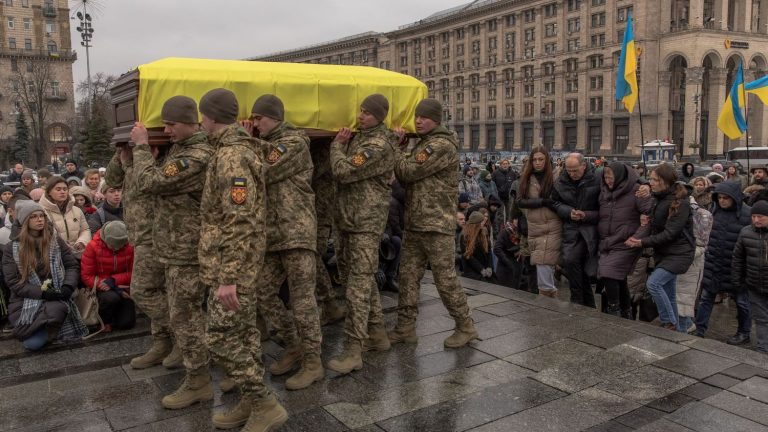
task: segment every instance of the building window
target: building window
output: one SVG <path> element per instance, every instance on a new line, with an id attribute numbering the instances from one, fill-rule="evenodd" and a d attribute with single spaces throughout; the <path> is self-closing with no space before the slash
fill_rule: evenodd
<path id="1" fill-rule="evenodd" d="M 529 29 L 525 29 L 524 38 L 525 42 L 531 42 L 535 40 L 535 28 L 527 28 Z"/>
<path id="2" fill-rule="evenodd" d="M 495 54 L 490 54 L 488 57 L 488 65 L 493 66 L 497 64 L 497 55 Z"/>
<path id="3" fill-rule="evenodd" d="M 479 147 L 479 126 L 470 126 L 470 149 L 473 151 L 477 151 Z"/>
<path id="4" fill-rule="evenodd" d="M 515 87 L 511 86 L 507 87 L 505 87 L 505 98 L 510 99 L 514 98 L 515 96 Z"/>
<path id="5" fill-rule="evenodd" d="M 441 89 L 444 91 L 448 90 L 450 81 L 449 79 L 441 79 L 440 84 Z"/>
<path id="6" fill-rule="evenodd" d="M 578 92 L 578 79 L 572 78 L 567 80 L 566 81 L 566 92 L 569 93 L 573 93 Z"/>
<path id="7" fill-rule="evenodd" d="M 476 68 L 480 66 L 480 61 L 479 57 L 475 57 L 471 59 L 472 67 Z"/>
<path id="8" fill-rule="evenodd" d="M 456 63 L 456 70 L 458 71 L 462 71 L 464 68 L 465 64 L 464 60 L 458 60 Z"/>
<path id="9" fill-rule="evenodd" d="M 465 30 L 463 28 L 459 28 L 455 30 L 456 39 L 459 40 L 465 39 L 464 38 L 465 34 Z"/>
<path id="10" fill-rule="evenodd" d="M 477 74 L 473 74 L 471 75 L 470 76 L 470 84 L 473 86 L 479 84 L 479 75 Z"/>
<path id="11" fill-rule="evenodd" d="M 456 94 L 456 102 L 460 104 L 464 102 L 464 92 L 462 91 L 458 91 Z M 463 109 L 462 112 L 463 114 Z"/>
<path id="12" fill-rule="evenodd" d="M 448 32 L 445 32 L 441 33 L 441 38 L 443 43 L 448 43 L 450 39 L 450 33 Z"/>
<path id="13" fill-rule="evenodd" d="M 534 103 L 528 102 L 524 104 L 524 117 L 533 117 L 534 115 Z"/>
<path id="14" fill-rule="evenodd" d="M 555 85 L 554 81 L 545 81 L 543 85 L 544 93 L 548 95 L 550 95 L 554 94 L 555 90 Z"/>
<path id="15" fill-rule="evenodd" d="M 5 0 L 5 6 L 10 7 L 14 6 L 13 5 L 13 0 Z"/>
<path id="16" fill-rule="evenodd" d="M 601 76 L 593 76 L 591 77 L 590 78 L 590 88 L 591 90 L 595 90 L 602 89 L 603 87 L 603 77 Z"/>
<path id="17" fill-rule="evenodd" d="M 29 0 L 23 0 L 21 1 L 22 7 L 29 7 Z"/>
<path id="18" fill-rule="evenodd" d="M 580 39 L 576 38 L 574 39 L 569 39 L 567 43 L 567 49 L 569 52 L 578 50 L 580 47 Z"/>
<path id="19" fill-rule="evenodd" d="M 471 101 L 474 102 L 479 102 L 480 96 L 480 91 L 475 89 L 471 91 Z"/>
<path id="20" fill-rule="evenodd" d="M 589 64 L 592 69 L 598 68 L 603 66 L 603 56 L 601 55 L 594 55 L 589 57 Z"/>
<path id="21" fill-rule="evenodd" d="M 569 19 L 567 24 L 568 26 L 568 33 L 572 33 L 580 31 L 580 18 L 573 18 Z"/>
<path id="22" fill-rule="evenodd" d="M 598 113 L 602 113 L 603 109 L 603 98 L 601 97 L 593 97 L 591 98 L 590 99 L 590 111 L 591 115 L 593 113 L 597 114 Z"/>
<path id="23" fill-rule="evenodd" d="M 455 86 L 456 88 L 460 88 L 459 89 L 464 87 L 464 77 L 460 76 L 456 76 L 454 80 Z"/>
<path id="24" fill-rule="evenodd" d="M 568 5 L 568 11 L 571 12 L 580 10 L 582 0 L 569 0 L 567 1 Z"/>
<path id="25" fill-rule="evenodd" d="M 442 96 L 442 102 L 444 105 L 448 103 L 449 103 L 450 100 L 449 93 L 443 93 Z M 447 119 L 447 116 L 445 116 L 443 117 Z"/>
<path id="26" fill-rule="evenodd" d="M 488 106 L 488 119 L 496 119 L 497 110 L 496 106 L 492 105 L 490 106 Z"/>
<path id="27" fill-rule="evenodd" d="M 24 18 L 23 20 L 23 24 L 24 30 L 30 30 L 31 28 L 31 22 L 30 18 Z"/>
<path id="28" fill-rule="evenodd" d="M 407 42 L 402 42 L 400 43 L 399 44 L 399 50 L 402 54 L 403 53 L 407 51 L 407 46 L 408 46 Z M 414 45 L 418 45 L 418 43 L 414 41 Z"/>
<path id="29" fill-rule="evenodd" d="M 497 39 L 496 37 L 492 37 L 488 39 L 488 48 L 492 50 L 495 50 L 497 47 Z"/>
<path id="30" fill-rule="evenodd" d="M 478 40 L 472 42 L 472 52 L 475 53 L 479 53 L 480 51 L 480 41 L 476 41 Z"/>
<path id="31" fill-rule="evenodd" d="M 11 59 L 11 70 L 14 72 L 18 72 L 18 63 L 17 59 L 13 58 L 15 59 Z"/>
<path id="32" fill-rule="evenodd" d="M 51 91 L 51 95 L 55 97 L 61 96 L 60 95 L 60 86 L 59 82 L 55 82 L 55 81 L 50 83 Z"/>
<path id="33" fill-rule="evenodd" d="M 570 58 L 572 59 L 567 59 L 565 62 L 565 68 L 567 72 L 572 72 L 577 71 L 578 67 L 578 60 L 574 58 Z"/>
<path id="34" fill-rule="evenodd" d="M 7 25 L 8 29 L 14 29 L 14 18 L 12 17 L 8 17 L 7 20 Z"/>
<path id="35" fill-rule="evenodd" d="M 535 57 L 535 51 L 533 47 L 529 47 L 525 49 L 524 54 L 524 58 L 527 59 L 531 59 Z"/>
<path id="36" fill-rule="evenodd" d="M 535 93 L 535 85 L 533 84 L 526 84 L 524 87 L 524 93 L 525 97 L 533 97 Z"/>
<path id="37" fill-rule="evenodd" d="M 493 88 L 488 88 L 487 93 L 487 97 L 489 101 L 495 101 L 496 99 L 497 93 L 497 89 L 492 87 Z"/>
<path id="38" fill-rule="evenodd" d="M 9 40 L 9 49 L 15 50 L 17 48 L 16 45 L 16 38 L 14 37 L 10 37 Z"/>
<path id="39" fill-rule="evenodd" d="M 428 75 L 431 76 L 435 74 L 436 68 L 433 64 L 432 66 L 428 66 Z"/>
<path id="40" fill-rule="evenodd" d="M 480 25 L 478 24 L 474 24 L 470 26 L 471 32 L 471 33 L 474 37 L 475 36 L 480 34 Z"/>
<path id="41" fill-rule="evenodd" d="M 602 127 L 599 125 L 589 125 L 589 148 L 590 152 L 594 154 L 599 152 L 602 142 Z"/>
<path id="42" fill-rule="evenodd" d="M 514 143 L 514 124 L 508 123 L 510 124 L 504 124 L 504 137 L 503 135 L 504 143 L 504 150 L 508 151 L 513 149 Z"/>
<path id="43" fill-rule="evenodd" d="M 450 48 L 446 46 L 441 49 L 442 59 L 449 58 L 450 54 Z"/>
<path id="44" fill-rule="evenodd" d="M 505 36 L 505 48 L 508 49 L 514 49 L 515 45 L 515 34 L 514 32 L 512 33 L 507 33 Z"/>
<path id="45" fill-rule="evenodd" d="M 596 6 L 606 5 L 605 4 L 605 0 L 592 0 L 591 3 L 593 7 Z"/>
<path id="46" fill-rule="evenodd" d="M 480 108 L 478 107 L 472 107 L 471 110 L 471 120 L 478 120 L 480 116 Z"/>
<path id="47" fill-rule="evenodd" d="M 415 68 L 414 69 L 414 76 L 416 77 L 420 77 L 422 75 L 421 70 L 421 68 L 417 68 L 419 67 Z"/>
<path id="48" fill-rule="evenodd" d="M 30 61 L 29 61 L 25 63 L 26 65 L 26 70 L 28 73 L 32 73 L 34 70 L 33 63 Z"/>
<path id="49" fill-rule="evenodd" d="M 625 153 L 629 143 L 629 124 L 616 124 L 614 127 L 614 141 L 613 152 L 617 154 L 621 154 Z"/>
<path id="50" fill-rule="evenodd" d="M 601 34 L 597 34 L 591 35 L 591 47 L 601 47 L 605 45 L 605 34 L 603 33 L 599 33 Z"/>
<path id="51" fill-rule="evenodd" d="M 32 50 L 32 40 L 28 38 L 26 39 L 25 40 L 25 50 Z"/>
<path id="52" fill-rule="evenodd" d="M 486 73 L 486 80 L 490 85 L 494 85 L 496 82 L 496 73 L 495 71 L 491 71 L 491 72 Z"/>
<path id="53" fill-rule="evenodd" d="M 450 72 L 450 65 L 449 63 L 445 63 L 441 65 L 441 71 L 446 74 Z"/>
<path id="54" fill-rule="evenodd" d="M 510 81 L 514 80 L 515 72 L 515 70 L 510 68 L 511 69 L 505 69 L 504 72 L 504 78 L 506 81 Z"/>
<path id="55" fill-rule="evenodd" d="M 536 17 L 536 13 L 535 9 L 529 9 L 523 12 L 524 20 L 525 23 L 530 23 L 535 21 Z"/>
<path id="56" fill-rule="evenodd" d="M 621 29 L 617 30 L 617 40 L 615 40 L 619 43 L 623 42 L 625 31 L 625 29 Z"/>
<path id="57" fill-rule="evenodd" d="M 508 27 L 515 26 L 516 24 L 516 14 L 511 14 L 506 16 L 505 15 L 504 21 L 505 19 L 505 22 Z"/>
<path id="58" fill-rule="evenodd" d="M 552 55 L 556 54 L 556 44 L 554 43 L 549 43 L 544 46 L 544 51 L 546 55 Z"/>
<path id="59" fill-rule="evenodd" d="M 49 41 L 47 46 L 48 48 L 48 53 L 51 54 L 55 54 L 58 52 L 56 43 L 53 41 Z"/>
<path id="60" fill-rule="evenodd" d="M 435 39 L 434 35 L 429 35 L 431 36 L 427 36 L 426 40 L 427 44 L 429 47 L 433 47 L 434 45 Z"/>
<path id="61" fill-rule="evenodd" d="M 545 36 L 548 37 L 552 37 L 557 35 L 557 24 L 553 23 L 549 23 L 551 24 L 546 24 L 545 29 Z"/>
<path id="62" fill-rule="evenodd" d="M 509 104 L 505 105 L 505 118 L 510 119 L 514 118 L 514 104 Z"/>
<path id="63" fill-rule="evenodd" d="M 462 108 L 457 108 L 456 113 L 457 121 L 464 121 L 464 109 Z"/>
<path id="64" fill-rule="evenodd" d="M 492 152 L 496 150 L 496 129 L 495 125 L 486 125 L 486 146 L 487 150 Z M 490 106 L 489 108 L 489 114 L 490 112 Z M 494 116 L 495 119 L 495 113 Z"/>
<path id="65" fill-rule="evenodd" d="M 551 17 L 555 17 L 557 13 L 557 5 L 556 3 L 552 3 L 544 6 L 544 13 L 545 17 L 549 18 Z"/>
<path id="66" fill-rule="evenodd" d="M 566 114 L 577 114 L 578 110 L 578 100 L 576 99 L 569 99 L 567 100 L 566 101 Z"/>
<path id="67" fill-rule="evenodd" d="M 456 53 L 459 57 L 460 56 L 464 55 L 464 44 L 458 44 L 456 47 Z"/>
<path id="68" fill-rule="evenodd" d="M 497 30 L 497 21 L 494 19 L 492 19 L 488 21 L 488 31 L 490 31 L 492 32 Z"/>
<path id="69" fill-rule="evenodd" d="M 606 15 L 605 12 L 599 12 L 601 13 L 596 13 L 591 15 L 591 27 L 593 28 L 604 27 L 605 25 L 605 19 Z"/>
<path id="70" fill-rule="evenodd" d="M 525 78 L 529 78 L 533 76 L 533 66 L 525 66 L 521 69 L 523 69 L 523 75 Z"/>
<path id="71" fill-rule="evenodd" d="M 623 22 L 627 21 L 629 16 L 632 14 L 633 10 L 633 6 L 625 6 L 627 7 L 622 7 L 618 8 L 617 13 L 617 22 Z"/>
<path id="72" fill-rule="evenodd" d="M 555 72 L 555 64 L 552 62 L 547 62 L 542 65 L 543 73 L 545 76 L 549 76 L 554 74 Z"/>

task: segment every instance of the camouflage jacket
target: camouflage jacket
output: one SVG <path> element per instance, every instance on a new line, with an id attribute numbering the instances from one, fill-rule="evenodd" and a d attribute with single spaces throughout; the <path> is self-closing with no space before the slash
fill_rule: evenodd
<path id="1" fill-rule="evenodd" d="M 153 237 L 154 250 L 160 262 L 175 265 L 190 265 L 197 264 L 197 253 L 200 234 L 200 200 L 203 187 L 203 175 L 213 152 L 205 133 L 198 132 L 189 138 L 173 145 L 166 156 L 162 165 L 156 165 L 148 145 L 139 145 L 134 148 L 134 163 L 140 192 L 156 195 L 156 205 L 154 214 Z"/>
<path id="2" fill-rule="evenodd" d="M 330 153 L 332 173 L 336 184 L 336 201 L 335 216 L 336 226 L 340 231 L 374 233 L 383 233 L 387 218 L 391 191 L 389 183 L 393 173 L 394 150 L 392 144 L 391 135 L 383 123 L 371 129 L 359 131 L 346 147 L 336 142 L 332 142 Z"/>
<path id="3" fill-rule="evenodd" d="M 120 159 L 120 150 L 118 150 L 109 163 L 105 176 L 106 183 L 110 185 L 122 185 L 123 195 L 122 201 L 124 207 L 123 218 L 128 230 L 129 242 L 135 246 L 152 246 L 153 218 L 156 204 L 154 195 L 142 192 L 139 188 L 137 172 L 134 167 L 133 162 L 122 163 Z"/>
<path id="4" fill-rule="evenodd" d="M 443 126 L 439 126 L 423 137 L 408 154 L 396 149 L 395 162 L 395 172 L 400 182 L 406 190 L 405 215 L 405 229 L 422 232 L 435 232 L 454 235 L 456 223 L 456 205 L 458 197 L 458 189 L 456 181 L 456 170 L 459 164 L 457 142 L 453 134 Z"/>
<path id="5" fill-rule="evenodd" d="M 333 210 L 335 202 L 335 187 L 330 166 L 330 145 L 326 143 L 309 146 L 314 167 L 312 182 L 312 188 L 315 194 L 316 221 L 318 226 L 332 226 L 333 222 Z"/>
<path id="6" fill-rule="evenodd" d="M 313 167 L 309 147 L 309 139 L 306 134 L 284 121 L 264 138 L 267 142 L 262 147 L 262 155 L 265 162 L 267 205 L 266 223 L 267 229 L 267 252 L 293 249 L 303 249 L 316 250 L 316 232 L 315 197 L 311 185 Z"/>
<path id="7" fill-rule="evenodd" d="M 265 174 L 261 158 L 258 152 L 259 145 L 267 145 L 248 135 L 246 131 L 236 123 L 211 135 L 210 139 L 215 152 L 207 168 L 201 206 L 202 224 L 199 252 L 200 272 L 203 283 L 214 288 L 223 285 L 236 285 L 248 290 L 255 289 L 258 273 L 263 264 L 266 247 L 266 195 Z"/>

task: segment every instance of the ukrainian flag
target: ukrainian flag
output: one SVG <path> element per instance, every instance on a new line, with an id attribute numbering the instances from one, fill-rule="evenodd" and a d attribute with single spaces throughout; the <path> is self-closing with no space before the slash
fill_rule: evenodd
<path id="1" fill-rule="evenodd" d="M 636 73 L 637 67 L 637 57 L 633 32 L 632 18 L 630 14 L 628 18 L 628 23 L 626 28 L 617 72 L 616 87 L 616 100 L 621 100 L 625 108 L 632 114 L 635 105 L 638 99 L 638 89 Z"/>
<path id="2" fill-rule="evenodd" d="M 751 82 L 745 85 L 746 92 L 757 95 L 764 104 L 768 105 L 768 75 L 756 80 Z"/>
<path id="3" fill-rule="evenodd" d="M 731 139 L 736 139 L 742 136 L 747 129 L 746 121 L 742 112 L 741 107 L 745 107 L 744 94 L 744 79 L 742 65 L 739 64 L 732 87 L 721 110 L 717 123 L 718 128 Z"/>

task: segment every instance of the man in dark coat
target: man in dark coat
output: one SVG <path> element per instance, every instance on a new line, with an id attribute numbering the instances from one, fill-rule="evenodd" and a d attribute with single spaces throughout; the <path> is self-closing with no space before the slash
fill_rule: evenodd
<path id="1" fill-rule="evenodd" d="M 517 178 L 516 173 L 511 169 L 509 161 L 505 159 L 500 162 L 499 168 L 494 171 L 492 175 L 492 179 L 496 185 L 499 197 L 504 204 L 508 218 L 511 207 L 510 192 L 512 188 L 512 185 Z"/>
<path id="2" fill-rule="evenodd" d="M 562 249 L 563 273 L 569 280 L 571 295 L 571 302 L 595 308 L 595 299 L 591 288 L 590 277 L 595 277 L 597 272 L 597 255 L 598 243 L 597 224 L 599 220 L 599 212 L 600 178 L 589 166 L 581 153 L 572 153 L 565 158 L 565 167 L 555 184 L 555 190 L 552 197 L 554 201 L 554 209 L 563 222 Z"/>
<path id="3" fill-rule="evenodd" d="M 5 181 L 8 183 L 17 182 L 21 183 L 21 178 L 23 174 L 25 169 L 23 165 L 24 164 L 18 163 L 16 164 L 15 164 L 14 168 L 6 179 Z"/>
<path id="4" fill-rule="evenodd" d="M 742 228 L 750 224 L 750 207 L 743 203 L 743 196 L 741 190 L 741 183 L 737 181 L 727 181 L 716 184 L 713 193 L 713 224 L 705 257 L 704 273 L 700 300 L 696 316 L 696 335 L 704 336 L 708 327 L 708 323 L 717 294 L 723 292 L 727 292 L 735 299 L 737 310 L 738 329 L 736 334 L 727 340 L 727 344 L 738 345 L 750 342 L 751 321 L 749 297 L 745 287 L 731 284 L 731 264 L 733 251 Z"/>

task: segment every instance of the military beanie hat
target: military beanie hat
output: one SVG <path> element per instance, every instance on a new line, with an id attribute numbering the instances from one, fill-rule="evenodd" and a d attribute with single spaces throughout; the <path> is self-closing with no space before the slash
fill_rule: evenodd
<path id="1" fill-rule="evenodd" d="M 223 88 L 219 88 L 210 91 L 203 96 L 200 102 L 200 112 L 215 122 L 222 124 L 231 124 L 236 122 L 239 109 L 238 103 L 234 93 L 231 91 Z"/>
<path id="2" fill-rule="evenodd" d="M 255 102 L 252 109 L 252 114 L 268 117 L 278 121 L 284 121 L 284 106 L 282 101 L 276 96 L 269 93 L 258 98 Z"/>
<path id="3" fill-rule="evenodd" d="M 387 99 L 384 95 L 380 94 L 372 94 L 365 98 L 361 104 L 361 107 L 373 115 L 377 120 L 382 121 L 386 118 L 389 108 L 389 103 Z"/>
<path id="4" fill-rule="evenodd" d="M 418 117 L 423 117 L 428 118 L 438 123 L 442 123 L 442 106 L 438 100 L 432 99 L 423 99 L 417 106 L 414 114 Z"/>
<path id="5" fill-rule="evenodd" d="M 162 108 L 161 114 L 161 118 L 163 121 L 188 124 L 198 124 L 198 113 L 196 101 L 186 96 L 173 96 L 165 102 Z"/>

